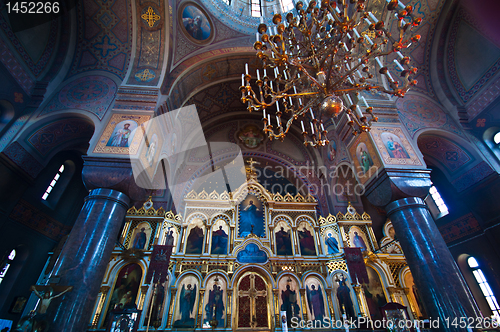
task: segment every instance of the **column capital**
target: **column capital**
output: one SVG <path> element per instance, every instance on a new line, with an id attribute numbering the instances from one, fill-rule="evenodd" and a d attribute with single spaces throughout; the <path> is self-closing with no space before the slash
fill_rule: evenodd
<path id="1" fill-rule="evenodd" d="M 130 161 L 128 158 L 110 158 L 83 156 L 84 166 L 82 172 L 82 177 L 85 185 L 88 190 L 100 188 L 113 189 L 125 194 L 133 201 L 142 201 L 146 199 L 147 195 L 147 190 L 136 185 Z"/>
<path id="2" fill-rule="evenodd" d="M 385 207 L 391 202 L 406 198 L 415 197 L 423 198 L 427 195 L 431 185 L 429 169 L 393 169 L 385 168 L 380 171 L 377 177 L 366 186 L 365 194 L 369 201 L 373 204 L 380 207 Z"/>

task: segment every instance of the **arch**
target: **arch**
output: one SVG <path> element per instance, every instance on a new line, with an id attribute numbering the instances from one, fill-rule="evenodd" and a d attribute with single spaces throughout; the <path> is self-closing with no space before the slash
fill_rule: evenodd
<path id="1" fill-rule="evenodd" d="M 354 290 L 352 286 L 352 281 L 349 276 L 347 272 L 342 270 L 336 270 L 329 274 L 329 278 L 332 284 L 332 301 L 336 318 L 340 319 L 344 313 L 342 308 L 345 308 L 345 313 L 349 319 L 353 319 L 358 316 L 357 311 L 358 304 L 356 295 Z M 342 277 L 341 279 L 339 275 Z"/>
<path id="2" fill-rule="evenodd" d="M 96 124 L 91 116 L 85 114 L 70 112 L 65 112 L 64 115 L 60 113 L 56 115 L 45 116 L 32 123 L 24 128 L 16 140 L 19 143 L 29 148 L 30 151 L 34 151 L 33 157 L 41 161 L 45 165 L 53 156 L 59 152 L 77 146 L 83 154 L 87 153 L 86 148 L 81 150 L 80 145 L 92 142 L 95 132 Z"/>
<path id="3" fill-rule="evenodd" d="M 177 278 L 176 287 L 178 290 L 176 294 L 175 304 L 173 310 L 173 315 L 172 319 L 173 323 L 172 327 L 182 327 L 193 328 L 197 321 L 197 312 L 199 301 L 202 301 L 199 290 L 202 278 L 197 271 L 187 271 Z"/>
<path id="4" fill-rule="evenodd" d="M 236 291 L 233 302 L 236 309 L 236 314 L 234 318 L 234 325 L 238 327 L 257 329 L 268 329 L 272 328 L 274 315 L 273 314 L 274 310 L 272 289 L 274 288 L 274 280 L 269 277 L 268 273 L 262 274 L 262 269 L 256 270 L 252 267 L 247 268 L 239 274 L 234 276 L 236 287 Z M 239 310 L 241 305 L 244 310 Z M 244 313 L 241 318 L 239 313 Z M 243 280 L 246 282 L 242 284 Z"/>
<path id="5" fill-rule="evenodd" d="M 245 264 L 236 269 L 231 280 L 231 287 L 232 289 L 236 289 L 236 285 L 237 283 L 246 272 L 255 272 L 264 277 L 266 280 L 270 285 L 272 289 L 276 289 L 276 284 L 274 279 L 268 270 L 264 269 L 261 265 L 253 264 Z"/>
<path id="6" fill-rule="evenodd" d="M 111 310 L 118 305 L 122 308 L 131 307 L 139 300 L 141 291 L 140 285 L 142 285 L 145 275 L 145 266 L 139 262 L 127 262 L 123 261 L 112 270 L 116 271 L 113 280 L 113 286 L 110 288 L 103 311 L 105 314 L 101 316 L 101 326 L 106 326 Z"/>

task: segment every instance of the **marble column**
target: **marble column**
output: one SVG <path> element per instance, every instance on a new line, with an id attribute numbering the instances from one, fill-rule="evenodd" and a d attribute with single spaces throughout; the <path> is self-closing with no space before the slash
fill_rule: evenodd
<path id="1" fill-rule="evenodd" d="M 61 297 L 54 299 L 49 308 L 47 319 L 50 325 L 49 330 L 55 332 L 82 332 L 86 330 L 108 262 L 118 236 L 130 201 L 126 195 L 116 190 L 99 188 L 91 190 L 78 217 L 58 260 L 52 275 L 58 279 L 58 285 L 65 286 L 73 286 L 72 290 Z"/>
<path id="2" fill-rule="evenodd" d="M 464 280 L 435 223 L 426 205 L 421 198 L 414 197 L 400 199 L 392 202 L 386 206 L 387 216 L 391 220 L 411 271 L 416 285 L 420 291 L 426 309 L 431 319 L 441 319 L 439 331 L 464 331 L 464 328 L 453 327 L 451 323 L 456 317 L 459 324 L 461 317 L 480 317 L 480 314 Z M 450 322 L 450 326 L 444 326 L 446 321 Z"/>
<path id="3" fill-rule="evenodd" d="M 423 199 L 427 196 L 431 183 L 429 175 L 431 171 L 423 169 L 391 169 L 385 168 L 380 170 L 377 177 L 367 185 L 365 195 L 372 204 L 384 208 L 387 212 L 387 217 L 391 220 L 400 244 L 402 248 L 418 289 L 421 290 L 422 301 L 431 319 L 440 319 L 440 327 L 434 330 L 443 331 L 464 331 L 464 329 L 454 328 L 451 323 L 456 316 L 458 325 L 461 318 L 471 317 L 476 318 L 481 316 L 466 284 Z M 450 322 L 449 326 L 444 326 L 446 321 Z"/>

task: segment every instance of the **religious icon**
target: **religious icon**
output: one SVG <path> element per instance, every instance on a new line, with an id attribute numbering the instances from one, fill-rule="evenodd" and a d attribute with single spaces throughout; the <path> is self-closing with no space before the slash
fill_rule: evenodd
<path id="1" fill-rule="evenodd" d="M 306 285 L 306 290 L 308 306 L 310 312 L 314 318 L 314 320 L 323 320 L 325 313 L 325 303 L 321 286 L 318 282 L 317 286 L 314 284 Z"/>
<path id="2" fill-rule="evenodd" d="M 237 135 L 240 140 L 246 147 L 251 148 L 255 148 L 259 146 L 264 139 L 264 136 L 256 125 L 246 125 Z"/>
<path id="3" fill-rule="evenodd" d="M 47 288 L 43 286 L 32 286 L 31 289 L 40 300 L 37 310 L 37 314 L 38 316 L 43 315 L 45 315 L 48 308 L 52 300 L 63 295 L 69 291 L 73 290 L 73 286 L 69 286 L 67 287 L 62 291 L 55 295 L 52 295 L 54 291 L 52 287 Z M 37 289 L 38 287 L 45 288 L 45 292 L 44 292 L 43 296 L 41 295 Z"/>
<path id="4" fill-rule="evenodd" d="M 196 305 L 198 292 L 197 289 L 197 282 L 196 278 L 192 276 L 188 276 L 183 280 L 181 289 L 179 294 L 175 319 L 173 327 L 186 327 L 191 328 L 195 326 L 196 310 L 197 306 Z"/>
<path id="5" fill-rule="evenodd" d="M 118 123 L 115 127 L 111 136 L 106 146 L 121 147 L 129 147 L 130 143 L 133 138 L 133 132 L 138 126 L 136 122 L 131 120 L 127 120 Z"/>
<path id="6" fill-rule="evenodd" d="M 287 278 L 282 278 L 279 284 L 281 305 L 280 308 L 281 311 L 286 313 L 286 322 L 288 326 L 290 326 L 292 317 L 300 317 L 300 309 L 299 305 L 298 294 L 295 280 L 294 280 L 289 277 Z"/>
<path id="7" fill-rule="evenodd" d="M 131 246 L 135 249 L 144 249 L 144 247 L 146 243 L 146 238 L 145 227 L 141 228 L 140 232 L 136 233 L 135 238 L 134 236 L 133 246 Z"/>
<path id="8" fill-rule="evenodd" d="M 204 232 L 203 228 L 196 225 L 196 226 L 192 228 L 187 239 L 186 248 L 186 254 L 202 254 L 204 236 Z"/>
<path id="9" fill-rule="evenodd" d="M 352 243 L 352 247 L 356 247 L 361 248 L 361 251 L 366 251 L 367 249 L 366 243 L 365 242 L 362 236 L 360 236 L 358 231 L 356 230 L 353 231 Z"/>
<path id="10" fill-rule="evenodd" d="M 217 323 L 217 327 L 222 328 L 224 327 L 224 311 L 225 307 L 224 302 L 224 285 L 220 285 L 221 282 L 217 279 L 217 282 L 213 281 L 216 279 L 212 279 L 213 282 L 211 289 L 209 288 L 208 294 L 208 298 L 206 298 L 205 313 L 205 317 L 204 326 L 208 327 L 212 327 L 214 323 L 214 319 Z"/>
<path id="11" fill-rule="evenodd" d="M 285 226 L 287 225 L 282 226 L 282 224 L 278 226 L 280 226 L 280 230 L 275 233 L 276 245 L 276 251 L 277 255 L 293 255 L 292 249 L 291 238 L 290 229 L 288 228 L 286 232 L 285 230 Z"/>
<path id="12" fill-rule="evenodd" d="M 224 232 L 223 225 L 219 225 L 218 230 L 212 232 L 211 254 L 220 254 L 225 255 L 227 254 L 228 240 L 228 235 L 225 230 Z M 217 224 L 214 226 L 217 227 Z"/>
<path id="13" fill-rule="evenodd" d="M 137 264 L 133 263 L 127 265 L 121 269 L 117 276 L 113 292 L 112 293 L 104 323 L 106 327 L 111 310 L 117 310 L 130 309 L 135 308 L 135 302 L 142 276 L 142 268 Z"/>
<path id="14" fill-rule="evenodd" d="M 327 153 L 327 157 L 330 162 L 333 162 L 335 158 L 336 154 L 336 143 L 332 138 L 329 143 Z"/>
<path id="15" fill-rule="evenodd" d="M 340 252 L 339 246 L 336 237 L 333 236 L 331 232 L 329 232 L 325 238 L 325 243 L 327 248 L 327 252 L 329 255 L 332 254 L 336 254 Z"/>
<path id="16" fill-rule="evenodd" d="M 409 159 L 410 158 L 407 152 L 403 146 L 399 137 L 392 133 L 387 132 L 383 132 L 380 136 L 391 158 Z"/>
<path id="17" fill-rule="evenodd" d="M 202 11 L 196 7 L 191 5 L 187 5 L 182 12 L 182 23 L 186 32 L 193 38 L 200 41 L 203 41 L 209 38 L 211 33 L 211 28 L 208 19 Z"/>
<path id="18" fill-rule="evenodd" d="M 256 196 L 250 193 L 245 200 L 240 204 L 239 237 L 246 237 L 252 233 L 258 237 L 265 237 L 264 220 L 264 216 L 262 207 L 262 203 L 258 200 Z"/>
<path id="19" fill-rule="evenodd" d="M 315 244 L 314 242 L 313 231 L 310 230 L 311 228 L 309 224 L 302 222 L 298 229 L 302 228 L 304 230 L 298 230 L 298 236 L 300 247 L 300 249 L 301 255 L 306 256 L 315 256 L 316 254 Z"/>
<path id="20" fill-rule="evenodd" d="M 373 166 L 373 161 L 368 151 L 366 144 L 362 142 L 363 143 L 359 143 L 356 149 L 356 154 L 362 170 L 363 170 L 363 174 L 364 174 L 369 171 L 370 167 Z"/>
<path id="21" fill-rule="evenodd" d="M 166 234 L 165 245 L 174 246 L 175 238 L 174 234 L 174 230 L 173 227 L 169 227 L 166 232 Z"/>
<path id="22" fill-rule="evenodd" d="M 347 284 L 347 280 L 343 274 L 338 274 L 335 280 L 338 284 L 337 293 L 337 297 L 339 305 L 343 313 L 345 313 L 348 319 L 356 317 L 351 297 L 351 290 Z"/>
<path id="23" fill-rule="evenodd" d="M 382 283 L 381 285 L 380 279 L 376 271 L 372 267 L 367 266 L 366 268 L 368 273 L 369 281 L 368 285 L 364 286 L 364 293 L 369 311 L 371 316 L 371 320 L 378 320 L 383 319 L 379 308 L 387 303 L 384 293 Z"/>
<path id="24" fill-rule="evenodd" d="M 244 250 L 239 251 L 237 255 L 237 261 L 241 263 L 265 263 L 268 259 L 268 257 L 265 251 L 261 250 L 255 243 L 248 243 L 244 249 Z"/>
<path id="25" fill-rule="evenodd" d="M 10 313 L 17 314 L 22 313 L 22 312 L 27 301 L 27 298 L 23 296 L 17 296 L 14 300 L 9 311 Z"/>

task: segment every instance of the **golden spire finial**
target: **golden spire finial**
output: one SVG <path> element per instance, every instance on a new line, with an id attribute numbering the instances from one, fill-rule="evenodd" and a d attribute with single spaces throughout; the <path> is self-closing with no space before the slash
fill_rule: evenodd
<path id="1" fill-rule="evenodd" d="M 259 162 L 254 160 L 253 158 L 250 158 L 246 160 L 246 161 L 249 166 L 247 167 L 246 168 L 246 172 L 251 179 L 256 179 L 257 173 L 256 174 L 254 165 L 256 164 L 260 164 Z"/>

